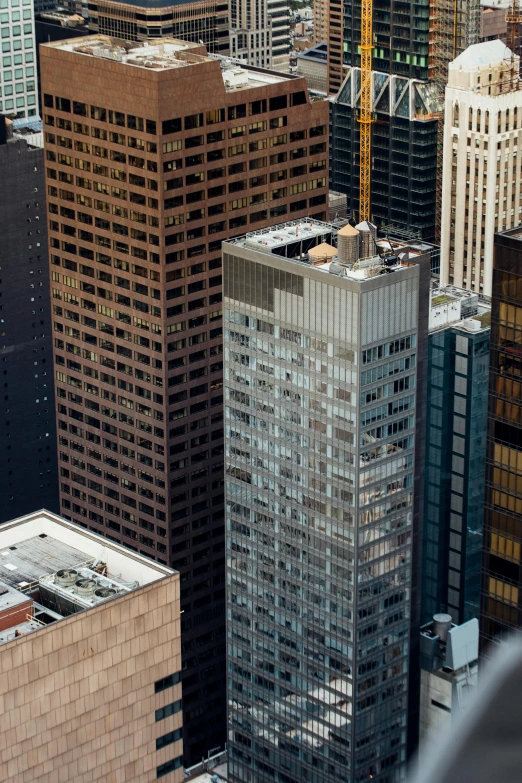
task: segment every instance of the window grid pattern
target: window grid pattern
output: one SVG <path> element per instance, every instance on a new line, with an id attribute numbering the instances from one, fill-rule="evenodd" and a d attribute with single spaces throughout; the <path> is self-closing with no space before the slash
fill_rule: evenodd
<path id="1" fill-rule="evenodd" d="M 369 775 L 381 781 L 392 780 L 405 763 L 408 636 L 412 521 L 415 402 L 415 332 L 367 348 L 362 339 L 369 312 L 362 293 L 340 290 L 332 280 L 301 279 L 291 264 L 276 268 L 228 253 L 224 255 L 225 439 L 228 611 L 229 776 L 237 781 L 367 780 Z M 375 369 L 381 378 L 396 357 L 407 359 L 397 377 L 396 393 L 367 403 L 360 372 Z M 415 298 L 410 288 L 397 310 L 412 308 Z M 401 381 L 408 377 L 411 383 L 405 392 Z"/>

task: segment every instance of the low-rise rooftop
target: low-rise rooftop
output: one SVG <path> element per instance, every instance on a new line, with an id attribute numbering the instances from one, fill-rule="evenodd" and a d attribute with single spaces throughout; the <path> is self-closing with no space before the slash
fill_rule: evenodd
<path id="1" fill-rule="evenodd" d="M 490 327 L 491 319 L 491 307 L 489 301 L 472 291 L 453 286 L 440 287 L 434 284 L 430 293 L 431 299 L 430 306 L 429 327 L 431 331 L 452 326 L 458 326 L 466 331 L 473 332 L 481 331 Z"/>
<path id="2" fill-rule="evenodd" d="M 143 556 L 126 549 L 47 511 L 40 511 L 0 526 L 0 644 L 60 620 L 68 616 L 125 595 L 162 578 L 172 575 L 172 570 Z"/>

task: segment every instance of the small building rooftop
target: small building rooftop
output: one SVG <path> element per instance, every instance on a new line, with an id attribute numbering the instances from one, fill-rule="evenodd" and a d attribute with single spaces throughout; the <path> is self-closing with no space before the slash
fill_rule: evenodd
<path id="1" fill-rule="evenodd" d="M 47 511 L 39 511 L 0 526 L 0 644 L 60 620 L 72 614 L 95 607 L 112 599 L 118 598 L 174 573 L 171 569 L 142 556 Z"/>
<path id="2" fill-rule="evenodd" d="M 478 332 L 489 328 L 491 323 L 491 305 L 487 299 L 472 291 L 452 286 L 440 287 L 434 283 L 430 292 L 431 301 L 429 321 L 429 331 L 450 327 L 459 327 L 469 332 Z"/>
<path id="3" fill-rule="evenodd" d="M 68 11 L 59 9 L 45 11 L 37 14 L 37 20 L 40 21 L 48 22 L 65 27 L 75 28 L 88 29 L 87 21 L 81 16 L 77 14 L 72 14 Z"/>
<path id="4" fill-rule="evenodd" d="M 326 42 L 322 42 L 296 55 L 298 60 L 309 60 L 322 63 L 327 63 L 328 55 L 328 50 Z"/>

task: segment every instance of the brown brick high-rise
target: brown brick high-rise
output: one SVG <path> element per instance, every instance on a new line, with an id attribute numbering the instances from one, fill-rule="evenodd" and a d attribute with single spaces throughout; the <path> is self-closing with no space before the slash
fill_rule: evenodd
<path id="1" fill-rule="evenodd" d="M 325 216 L 327 187 L 327 103 L 311 103 L 304 79 L 237 66 L 206 55 L 205 48 L 170 40 L 146 47 L 100 36 L 42 46 L 41 58 L 56 382 L 62 515 L 181 571 L 181 587 L 185 764 L 192 764 L 225 740 L 225 569 L 223 493 L 221 243 L 226 238 L 294 218 Z"/>

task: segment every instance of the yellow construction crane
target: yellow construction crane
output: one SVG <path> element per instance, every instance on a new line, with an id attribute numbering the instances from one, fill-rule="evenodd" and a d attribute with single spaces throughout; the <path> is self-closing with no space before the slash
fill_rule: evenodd
<path id="1" fill-rule="evenodd" d="M 373 7 L 373 0 L 362 0 L 361 11 L 361 91 L 359 120 L 360 128 L 360 176 L 359 199 L 359 218 L 361 222 L 370 220 L 371 155 L 371 125 L 373 121 L 372 112 L 372 65 L 373 43 L 372 25 Z"/>

